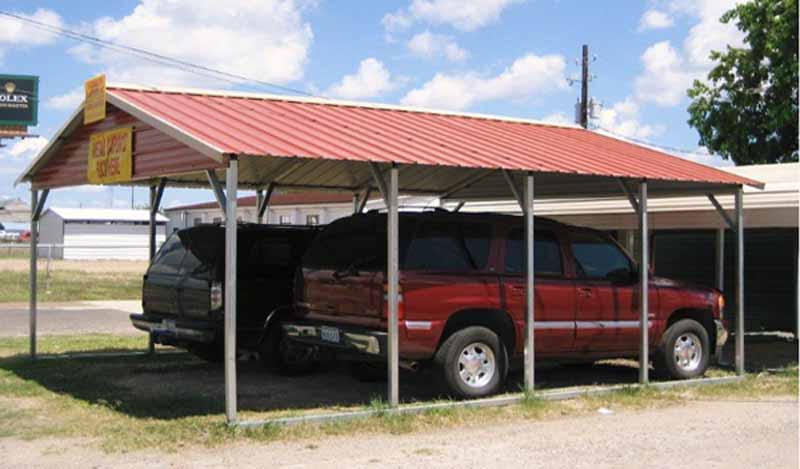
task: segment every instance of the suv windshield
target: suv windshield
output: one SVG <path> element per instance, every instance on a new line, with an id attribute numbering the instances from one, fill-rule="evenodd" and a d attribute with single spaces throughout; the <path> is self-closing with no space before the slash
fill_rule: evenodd
<path id="1" fill-rule="evenodd" d="M 576 265 L 576 270 L 584 277 L 596 279 L 607 279 L 615 277 L 619 278 L 628 277 L 633 274 L 633 267 L 631 261 L 615 243 L 606 237 L 598 234 L 586 231 L 577 231 L 570 234 L 572 249 Z"/>

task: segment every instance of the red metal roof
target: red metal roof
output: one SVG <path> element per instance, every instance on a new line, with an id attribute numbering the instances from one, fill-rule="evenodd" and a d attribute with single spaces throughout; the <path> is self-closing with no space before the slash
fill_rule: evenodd
<path id="1" fill-rule="evenodd" d="M 270 198 L 269 206 L 303 205 L 318 204 L 328 204 L 352 202 L 353 196 L 348 193 L 323 191 L 308 191 L 304 192 L 281 194 L 273 194 Z M 218 202 L 214 201 L 179 206 L 167 208 L 167 210 L 215 209 L 219 207 Z M 256 207 L 256 196 L 247 196 L 236 199 L 239 207 Z"/>
<path id="2" fill-rule="evenodd" d="M 760 183 L 632 143 L 577 127 L 555 125 L 522 120 L 411 109 L 397 107 L 262 95 L 227 94 L 186 90 L 170 91 L 115 87 L 111 86 L 108 91 L 110 95 L 152 116 L 211 152 L 219 154 L 269 156 L 476 168 L 517 170 L 672 181 L 760 185 Z"/>

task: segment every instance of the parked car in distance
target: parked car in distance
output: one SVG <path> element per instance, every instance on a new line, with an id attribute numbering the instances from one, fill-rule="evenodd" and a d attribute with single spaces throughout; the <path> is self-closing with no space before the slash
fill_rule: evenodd
<path id="1" fill-rule="evenodd" d="M 434 373 L 451 394 L 466 397 L 485 396 L 500 391 L 511 365 L 520 363 L 524 347 L 525 265 L 522 217 L 490 214 L 425 212 L 400 214 L 399 254 L 400 258 L 399 353 L 403 368 L 434 367 Z M 639 349 L 639 291 L 637 266 L 611 237 L 600 231 L 561 224 L 545 218 L 535 218 L 535 349 L 537 362 L 591 362 L 599 359 L 637 357 Z M 286 340 L 316 348 L 335 350 L 343 359 L 351 361 L 358 377 L 376 378 L 385 368 L 387 315 L 386 258 L 386 214 L 367 213 L 336 220 L 313 241 L 303 259 L 295 293 L 296 309 L 282 327 Z M 657 370 L 675 378 L 691 378 L 704 374 L 714 348 L 723 345 L 728 336 L 720 316 L 725 302 L 720 291 L 653 277 L 649 278 L 650 348 Z"/>
<path id="2" fill-rule="evenodd" d="M 170 235 L 159 250 L 143 278 L 142 313 L 129 315 L 134 327 L 152 334 L 154 342 L 182 347 L 207 360 L 216 361 L 222 358 L 224 318 L 224 227 L 218 224 L 197 226 L 177 231 Z M 293 277 L 302 255 L 318 231 L 320 227 L 284 225 L 239 224 L 237 239 L 237 348 L 257 351 L 263 346 L 272 315 L 282 306 L 292 305 L 293 300 Z"/>

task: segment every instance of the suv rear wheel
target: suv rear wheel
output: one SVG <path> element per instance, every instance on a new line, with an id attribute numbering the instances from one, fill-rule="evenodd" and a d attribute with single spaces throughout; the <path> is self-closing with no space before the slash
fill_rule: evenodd
<path id="1" fill-rule="evenodd" d="M 507 372 L 507 358 L 505 349 L 498 336 L 488 328 L 477 326 L 471 326 L 454 333 L 444 342 L 437 352 L 434 361 L 436 373 L 448 391 L 460 397 L 474 398 L 487 396 L 497 392 L 503 383 Z"/>
<path id="2" fill-rule="evenodd" d="M 272 326 L 259 346 L 259 357 L 262 364 L 266 367 L 285 375 L 300 375 L 309 373 L 315 370 L 318 365 L 314 349 L 311 347 L 289 341 L 283 334 L 280 322 Z"/>
<path id="3" fill-rule="evenodd" d="M 655 357 L 655 366 L 660 375 L 677 379 L 688 379 L 703 376 L 708 366 L 710 358 L 710 342 L 708 334 L 704 327 L 698 322 L 691 319 L 682 319 L 673 324 L 665 331 Z"/>

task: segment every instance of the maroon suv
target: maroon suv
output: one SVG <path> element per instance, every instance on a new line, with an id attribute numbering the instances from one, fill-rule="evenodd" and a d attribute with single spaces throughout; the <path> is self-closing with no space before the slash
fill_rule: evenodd
<path id="1" fill-rule="evenodd" d="M 519 363 L 524 343 L 525 270 L 522 217 L 491 214 L 447 213 L 439 212 L 400 213 L 400 267 L 399 352 L 402 366 L 411 369 L 430 364 L 447 389 L 455 395 L 472 397 L 489 395 L 501 389 L 511 363 Z M 608 358 L 637 357 L 639 341 L 639 296 L 637 266 L 611 237 L 602 232 L 537 218 L 535 222 L 535 349 L 537 360 L 552 362 L 587 362 Z M 387 313 L 386 290 L 386 214 L 370 213 L 343 218 L 329 225 L 313 242 L 305 256 L 295 282 L 296 309 L 283 323 L 284 341 L 294 347 L 328 348 L 354 363 L 361 376 L 385 370 Z M 715 346 L 722 346 L 727 337 L 720 315 L 725 301 L 718 290 L 691 286 L 665 279 L 650 278 L 650 349 L 657 371 L 676 378 L 690 378 L 704 374 Z"/>

